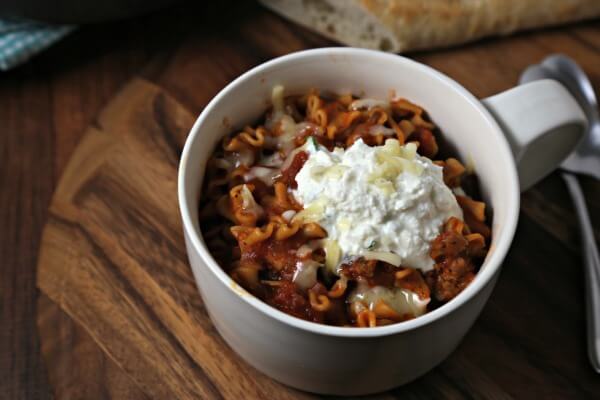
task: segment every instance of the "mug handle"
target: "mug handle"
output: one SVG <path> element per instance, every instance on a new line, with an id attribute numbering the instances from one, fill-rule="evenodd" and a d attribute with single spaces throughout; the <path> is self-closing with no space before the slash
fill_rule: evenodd
<path id="1" fill-rule="evenodd" d="M 528 189 L 551 172 L 573 151 L 586 130 L 588 122 L 582 110 L 574 98 L 558 81 L 546 79 L 524 84 L 482 100 L 482 102 L 494 117 L 502 129 L 511 147 L 517 167 L 521 191 Z"/>

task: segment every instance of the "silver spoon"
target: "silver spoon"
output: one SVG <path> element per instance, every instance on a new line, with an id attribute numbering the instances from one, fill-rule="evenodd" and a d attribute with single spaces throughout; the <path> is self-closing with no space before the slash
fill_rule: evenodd
<path id="1" fill-rule="evenodd" d="M 529 66 L 521 76 L 520 83 L 525 83 L 536 80 L 550 78 L 561 82 L 571 93 L 576 99 L 582 108 L 589 122 L 589 127 L 588 131 L 577 147 L 561 164 L 562 176 L 572 197 L 580 224 L 586 277 L 586 292 L 587 336 L 588 354 L 590 361 L 596 372 L 600 373 L 600 261 L 592 227 L 584 197 L 579 183 L 575 174 L 585 174 L 600 180 L 600 117 L 598 111 L 598 103 L 591 84 L 588 78 L 581 68 L 571 59 L 563 55 L 552 55 L 543 60 L 540 64 Z"/>

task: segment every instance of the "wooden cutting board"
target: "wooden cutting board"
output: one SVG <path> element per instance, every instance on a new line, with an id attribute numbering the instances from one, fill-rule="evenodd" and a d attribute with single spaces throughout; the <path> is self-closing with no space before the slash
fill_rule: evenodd
<path id="1" fill-rule="evenodd" d="M 251 19 L 244 16 L 216 41 L 213 35 L 221 26 L 218 19 L 209 34 L 193 34 L 171 54 L 153 59 L 150 81 L 137 78 L 127 84 L 108 104 L 78 143 L 56 189 L 43 235 L 38 264 L 38 286 L 42 293 L 38 308 L 38 325 L 48 374 L 57 399 L 188 399 L 203 398 L 284 399 L 313 397 L 278 384 L 247 365 L 222 342 L 204 310 L 186 258 L 176 199 L 176 173 L 180 150 L 195 116 L 211 97 L 231 79 L 261 61 L 296 50 L 329 44 L 259 9 Z M 522 215 L 517 235 L 497 286 L 486 308 L 459 348 L 445 362 L 420 379 L 377 398 L 522 398 L 533 392 L 541 398 L 584 398 L 600 392 L 600 382 L 589 367 L 585 356 L 583 299 L 576 222 L 560 179 L 554 175 L 522 196 Z M 600 85 L 598 70 L 600 54 L 576 38 L 577 33 L 600 44 L 597 26 L 537 34 L 477 44 L 460 49 L 417 55 L 416 59 L 447 73 L 481 98 L 512 86 L 524 67 L 551 52 L 567 52 L 591 72 L 595 84 Z M 584 188 L 592 195 L 592 216 L 599 215 L 599 185 L 587 181 Z M 187 25 L 204 27 L 193 19 Z"/>
<path id="2" fill-rule="evenodd" d="M 275 394 L 279 398 L 304 397 L 262 375 L 240 360 L 222 341 L 208 319 L 187 263 L 177 203 L 176 179 L 179 156 L 186 135 L 194 120 L 192 115 L 157 86 L 137 78 L 127 85 L 102 112 L 96 124 L 89 128 L 66 168 L 53 199 L 47 224 L 43 234 L 38 271 L 38 285 L 42 291 L 85 329 L 115 363 L 151 398 L 208 398 L 222 396 L 226 398 L 266 398 Z"/>

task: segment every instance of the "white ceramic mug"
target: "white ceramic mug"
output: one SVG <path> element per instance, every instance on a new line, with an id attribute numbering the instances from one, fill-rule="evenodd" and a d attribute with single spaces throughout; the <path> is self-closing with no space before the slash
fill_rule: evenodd
<path id="1" fill-rule="evenodd" d="M 267 62 L 247 72 L 225 87 L 206 107 L 192 128 L 184 148 L 179 169 L 179 199 L 189 260 L 204 302 L 214 324 L 224 339 L 243 359 L 272 378 L 296 388 L 324 394 L 353 395 L 379 392 L 410 381 L 432 369 L 453 351 L 480 313 L 494 286 L 504 259 L 513 238 L 518 219 L 520 190 L 530 186 L 552 170 L 574 147 L 584 131 L 586 120 L 577 103 L 561 85 L 553 81 L 533 82 L 480 101 L 453 80 L 427 66 L 397 55 L 355 48 L 325 48 L 294 53 Z M 254 122 L 265 112 L 269 104 L 272 86 L 283 84 L 287 94 L 305 93 L 309 88 L 386 99 L 391 91 L 423 107 L 457 150 L 461 159 L 473 163 L 485 201 L 493 210 L 493 238 L 487 258 L 473 282 L 452 301 L 420 317 L 401 323 L 373 328 L 353 328 L 328 326 L 297 319 L 265 304 L 234 283 L 215 261 L 203 241 L 198 219 L 198 206 L 206 163 L 218 141 L 232 130 Z"/>

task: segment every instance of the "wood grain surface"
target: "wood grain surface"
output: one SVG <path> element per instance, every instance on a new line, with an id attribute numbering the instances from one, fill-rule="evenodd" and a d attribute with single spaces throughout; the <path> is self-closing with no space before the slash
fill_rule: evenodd
<path id="1" fill-rule="evenodd" d="M 299 49 L 331 45 L 326 41 L 250 3 L 235 7 L 223 2 L 211 5 L 189 4 L 134 20 L 84 28 L 22 68 L 0 76 L 0 119 L 5 124 L 0 139 L 0 214 L 4 229 L 0 230 L 0 327 L 0 361 L 0 398 L 104 399 L 109 398 L 288 398 L 307 395 L 280 386 L 246 366 L 217 337 L 201 306 L 183 251 L 173 189 L 176 160 L 188 124 L 217 91 L 247 69 L 265 60 Z M 421 379 L 377 398 L 599 398 L 600 380 L 586 363 L 583 286 L 576 221 L 565 187 L 556 173 L 523 194 L 519 228 L 498 284 L 484 312 L 457 351 L 448 360 Z M 590 23 L 490 40 L 455 49 L 409 55 L 446 73 L 481 98 L 513 86 L 523 68 L 552 52 L 565 52 L 583 66 L 596 87 L 600 87 L 600 23 Z M 600 217 L 600 183 L 582 179 L 596 234 Z M 40 260 L 39 283 L 45 294 L 36 294 L 34 278 L 42 227 L 48 225 Z M 51 259 L 54 270 L 45 269 L 44 259 Z M 47 210 L 53 190 L 57 191 L 49 214 Z M 138 206 L 143 192 L 143 212 Z"/>

